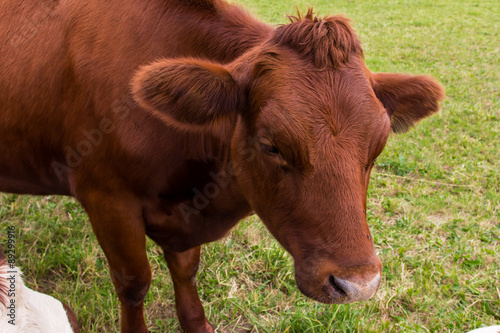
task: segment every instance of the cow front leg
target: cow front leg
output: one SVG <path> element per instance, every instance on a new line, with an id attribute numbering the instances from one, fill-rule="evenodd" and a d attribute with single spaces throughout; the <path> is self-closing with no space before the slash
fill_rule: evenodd
<path id="1" fill-rule="evenodd" d="M 176 310 L 182 329 L 189 333 L 211 333 L 215 331 L 212 326 L 207 320 L 200 300 L 198 294 L 196 286 L 196 275 L 199 267 L 200 251 L 200 246 L 184 252 L 174 252 L 164 248 L 164 255 L 173 280 L 175 295 Z"/>
<path id="2" fill-rule="evenodd" d="M 115 200 L 108 194 L 101 197 L 94 193 L 91 197 L 81 200 L 89 216 L 94 231 L 108 261 L 111 277 L 121 305 L 121 333 L 143 333 L 148 332 L 144 318 L 143 302 L 149 288 L 151 280 L 151 271 L 145 248 L 146 244 L 145 228 L 140 206 L 134 200 L 124 201 Z"/>

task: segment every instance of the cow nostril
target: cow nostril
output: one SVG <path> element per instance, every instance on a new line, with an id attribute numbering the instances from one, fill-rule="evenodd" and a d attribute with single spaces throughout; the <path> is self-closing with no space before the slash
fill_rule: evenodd
<path id="1" fill-rule="evenodd" d="M 341 289 L 335 282 L 335 280 L 334 276 L 330 275 L 329 278 L 329 280 L 330 284 L 336 288 Z"/>
<path id="2" fill-rule="evenodd" d="M 335 277 L 331 275 L 330 274 L 329 280 L 330 284 L 335 288 L 343 292 L 344 294 L 345 292 L 345 291 L 336 281 Z"/>
<path id="3" fill-rule="evenodd" d="M 378 289 L 380 282 L 381 276 L 378 272 L 378 274 L 366 277 L 361 281 L 355 279 L 351 280 L 343 279 L 338 277 L 334 277 L 333 280 L 336 286 L 345 293 L 350 302 L 360 301 L 370 299 L 375 294 Z"/>
<path id="4" fill-rule="evenodd" d="M 328 294 L 334 299 L 340 299 L 345 298 L 348 296 L 347 295 L 343 288 L 336 283 L 335 278 L 334 276 L 330 275 L 328 281 L 327 286 L 328 284 L 327 290 Z"/>

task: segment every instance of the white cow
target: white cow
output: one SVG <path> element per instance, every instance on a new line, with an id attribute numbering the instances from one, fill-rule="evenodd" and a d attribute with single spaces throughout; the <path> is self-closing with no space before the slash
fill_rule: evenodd
<path id="1" fill-rule="evenodd" d="M 22 277 L 22 273 L 18 267 L 10 268 L 7 262 L 0 252 L 0 333 L 75 333 L 79 332 L 76 317 L 69 307 L 65 306 L 58 300 L 50 296 L 32 290 L 25 286 Z"/>
<path id="2" fill-rule="evenodd" d="M 474 330 L 467 333 L 500 333 L 500 325 L 498 326 L 492 326 L 480 328 Z"/>

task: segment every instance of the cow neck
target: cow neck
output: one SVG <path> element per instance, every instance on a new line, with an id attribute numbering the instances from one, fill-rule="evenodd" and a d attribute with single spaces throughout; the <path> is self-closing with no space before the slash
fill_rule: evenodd
<path id="1" fill-rule="evenodd" d="M 211 6 L 198 7 L 191 5 L 183 5 L 178 3 L 165 5 L 170 7 L 163 16 L 164 20 L 164 31 L 178 30 L 183 44 L 180 56 L 205 58 L 222 63 L 228 63 L 234 60 L 249 50 L 267 40 L 275 28 L 254 18 L 238 6 L 219 1 L 214 1 Z M 173 21 L 176 27 L 171 27 Z"/>

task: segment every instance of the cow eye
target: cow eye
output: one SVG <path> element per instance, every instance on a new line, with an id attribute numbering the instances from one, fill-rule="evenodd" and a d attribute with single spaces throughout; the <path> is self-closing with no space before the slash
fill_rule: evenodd
<path id="1" fill-rule="evenodd" d="M 263 144 L 262 143 L 262 147 L 263 151 L 270 155 L 279 155 L 280 153 L 276 146 L 271 145 Z"/>

